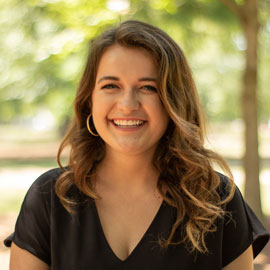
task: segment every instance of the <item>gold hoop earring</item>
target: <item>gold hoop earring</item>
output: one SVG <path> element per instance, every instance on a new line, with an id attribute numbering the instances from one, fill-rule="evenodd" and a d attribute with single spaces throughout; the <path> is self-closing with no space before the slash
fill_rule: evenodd
<path id="1" fill-rule="evenodd" d="M 89 122 L 90 118 L 92 115 L 93 114 L 89 114 L 86 121 L 87 128 L 90 133 L 94 136 L 98 136 L 100 135 L 96 134 L 91 130 Z"/>

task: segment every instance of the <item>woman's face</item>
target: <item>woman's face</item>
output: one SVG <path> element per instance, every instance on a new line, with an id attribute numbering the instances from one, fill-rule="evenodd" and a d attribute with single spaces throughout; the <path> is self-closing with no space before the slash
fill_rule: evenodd
<path id="1" fill-rule="evenodd" d="M 169 118 L 159 98 L 157 91 L 157 69 L 151 56 L 146 50 L 138 48 L 129 48 L 118 45 L 113 45 L 106 50 L 102 56 L 98 68 L 95 86 L 92 95 L 92 114 L 95 127 L 98 133 L 105 143 L 106 147 L 106 151 L 115 151 L 133 155 L 145 153 L 148 151 L 154 151 L 158 142 L 164 133 L 168 124 Z"/>

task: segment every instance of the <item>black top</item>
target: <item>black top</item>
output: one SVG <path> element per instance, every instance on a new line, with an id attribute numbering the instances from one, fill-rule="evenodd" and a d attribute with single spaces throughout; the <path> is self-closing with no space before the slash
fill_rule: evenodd
<path id="1" fill-rule="evenodd" d="M 138 244 L 127 259 L 122 261 L 114 254 L 107 241 L 103 232 L 94 200 L 90 201 L 79 208 L 76 215 L 72 216 L 64 209 L 54 191 L 55 182 L 61 173 L 61 169 L 53 169 L 43 174 L 33 183 L 24 200 L 16 225 L 14 234 L 10 235 L 5 241 L 6 246 L 10 246 L 12 241 L 18 246 L 27 250 L 48 264 L 54 270 L 105 270 L 139 269 L 172 270 L 219 270 L 239 256 L 252 244 L 255 257 L 263 248 L 269 240 L 269 235 L 255 215 L 243 199 L 239 190 L 237 188 L 233 199 L 226 205 L 226 210 L 231 212 L 231 217 L 227 216 L 217 222 L 218 229 L 215 233 L 207 234 L 206 241 L 209 253 L 205 255 L 201 254 L 189 254 L 184 245 L 170 246 L 167 251 L 161 251 L 156 241 L 158 235 L 168 236 L 176 216 L 176 209 L 163 202 L 151 224 Z M 226 177 L 221 175 L 222 184 L 226 183 Z M 72 192 L 77 195 L 82 196 L 75 188 Z"/>

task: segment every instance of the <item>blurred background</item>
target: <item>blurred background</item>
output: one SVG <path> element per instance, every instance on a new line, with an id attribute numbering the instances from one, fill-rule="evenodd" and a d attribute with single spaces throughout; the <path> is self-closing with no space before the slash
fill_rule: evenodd
<path id="1" fill-rule="evenodd" d="M 59 144 L 72 117 L 73 99 L 85 62 L 89 41 L 106 28 L 127 19 L 138 19 L 156 25 L 172 36 L 183 49 L 192 68 L 202 102 L 209 120 L 207 146 L 225 157 L 245 198 L 269 231 L 270 217 L 270 31 L 270 0 L 264 0 L 143 0 L 0 0 L 0 242 L 0 269 L 7 270 L 9 251 L 3 244 L 3 239 L 13 230 L 18 212 L 25 193 L 31 184 L 40 174 L 57 165 L 55 158 Z M 256 260 L 256 269 L 270 270 L 270 251 L 269 245 Z"/>

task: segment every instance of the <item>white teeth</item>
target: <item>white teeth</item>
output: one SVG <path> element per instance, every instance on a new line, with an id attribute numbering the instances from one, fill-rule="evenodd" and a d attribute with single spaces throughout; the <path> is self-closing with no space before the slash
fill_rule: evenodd
<path id="1" fill-rule="evenodd" d="M 114 124 L 116 124 L 118 126 L 136 126 L 140 125 L 144 123 L 144 121 L 140 120 L 113 120 Z"/>

